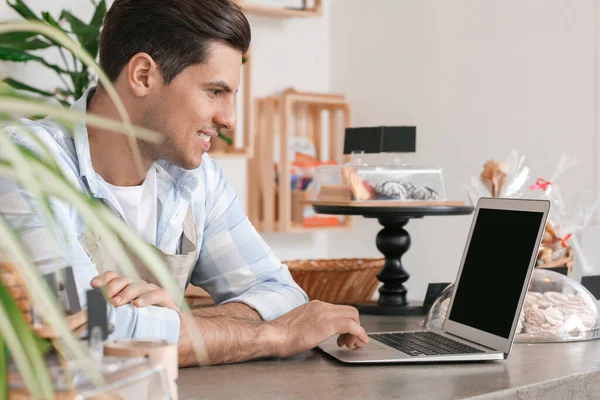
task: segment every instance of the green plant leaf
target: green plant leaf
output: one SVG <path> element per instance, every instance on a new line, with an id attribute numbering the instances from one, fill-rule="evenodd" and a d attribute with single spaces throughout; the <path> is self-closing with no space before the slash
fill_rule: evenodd
<path id="1" fill-rule="evenodd" d="M 0 34 L 0 46 L 6 47 L 26 49 L 32 50 L 35 49 L 41 49 L 49 47 L 52 43 L 43 40 L 39 37 L 37 32 L 28 32 L 12 32 Z"/>
<path id="2" fill-rule="evenodd" d="M 230 138 L 224 134 L 219 130 L 218 133 L 218 137 L 225 141 L 229 146 L 230 144 L 231 146 L 232 142 L 231 138 Z"/>
<path id="3" fill-rule="evenodd" d="M 12 87 L 3 81 L 0 81 L 0 99 L 5 98 L 17 99 L 21 99 L 25 100 L 28 98 L 24 94 L 16 90 Z"/>
<path id="4" fill-rule="evenodd" d="M 43 40 L 39 37 L 36 37 L 38 34 L 34 32 L 33 33 L 27 32 L 13 32 L 11 33 L 0 34 L 0 46 L 4 47 L 13 48 L 17 48 L 25 50 L 32 50 L 43 49 L 51 46 L 53 44 L 45 40 Z"/>
<path id="5" fill-rule="evenodd" d="M 36 61 L 40 62 L 44 60 L 41 57 L 28 53 L 25 51 L 20 49 L 5 47 L 0 47 L 0 60 L 7 61 L 17 62 Z"/>
<path id="6" fill-rule="evenodd" d="M 62 107 L 26 98 L 7 85 L 0 84 L 0 112 L 4 111 L 30 114 L 37 113 L 41 113 L 54 118 L 62 122 L 83 123 L 109 130 L 122 133 L 130 137 L 136 142 L 136 138 L 155 143 L 162 143 L 163 137 L 160 133 L 107 118 L 100 117 L 93 114 L 70 110 L 66 110 Z"/>
<path id="7" fill-rule="evenodd" d="M 71 27 L 74 34 L 78 36 L 93 35 L 98 34 L 98 30 L 94 27 L 87 24 L 77 17 L 68 11 L 64 9 L 61 13 L 59 20 L 63 20 L 63 19 L 67 21 Z"/>
<path id="8" fill-rule="evenodd" d="M 44 11 L 43 13 L 42 11 L 42 20 L 52 27 L 64 33 L 64 34 L 68 34 L 67 33 L 52 16 L 49 12 Z M 65 48 L 60 43 L 54 40 L 50 37 L 45 35 L 41 35 L 44 37 L 49 40 L 52 44 L 60 48 Z"/>
<path id="9" fill-rule="evenodd" d="M 63 29 L 58 23 L 52 16 L 49 12 L 44 11 L 43 13 L 42 11 L 42 19 L 46 22 L 51 26 L 62 31 L 64 31 Z"/>
<path id="10" fill-rule="evenodd" d="M 74 96 L 74 94 L 73 92 L 69 90 L 65 90 L 60 88 L 56 88 L 55 91 L 58 94 L 66 98 L 67 98 L 70 96 Z"/>
<path id="11" fill-rule="evenodd" d="M 46 224 L 48 226 L 52 226 L 56 219 L 48 197 L 41 188 L 38 181 L 32 178 L 34 174 L 31 170 L 31 166 L 28 162 L 27 152 L 19 151 L 24 147 L 17 144 L 6 135 L 0 134 L 0 147 L 6 150 L 3 154 L 3 158 L 8 161 L 16 168 L 23 173 L 25 178 L 22 183 L 25 190 L 26 190 L 34 197 L 40 200 L 40 203 L 43 207 L 42 219 Z"/>
<path id="12" fill-rule="evenodd" d="M 82 71 L 71 74 L 71 79 L 73 84 L 74 90 L 73 94 L 76 99 L 81 97 L 89 85 L 90 81 L 87 67 L 82 65 Z"/>
<path id="13" fill-rule="evenodd" d="M 19 309 L 10 295 L 2 284 L 0 284 L 0 333 L 5 338 L 6 342 L 30 392 L 37 398 L 41 397 L 48 398 L 53 398 L 53 389 L 48 368 L 44 359 L 43 354 L 37 346 L 33 333 L 26 323 Z"/>
<path id="14" fill-rule="evenodd" d="M 94 58 L 96 57 L 98 51 L 100 26 L 93 26 L 87 24 L 77 17 L 64 9 L 61 14 L 60 19 L 65 19 L 71 27 L 72 32 L 76 35 L 83 48 Z"/>
<path id="15" fill-rule="evenodd" d="M 13 3 L 10 2 L 10 0 L 7 0 L 6 3 L 24 18 L 28 20 L 39 20 L 39 16 L 38 18 L 29 7 L 21 0 L 17 0 Z"/>
<path id="16" fill-rule="evenodd" d="M 1 334 L 0 337 L 0 399 L 8 399 L 8 389 L 7 360 L 8 354 L 6 344 Z"/>
<path id="17" fill-rule="evenodd" d="M 3 80 L 5 83 L 18 90 L 23 90 L 31 92 L 50 97 L 54 96 L 54 94 L 43 90 L 32 87 L 22 82 L 15 80 L 11 78 L 7 78 Z"/>
<path id="18" fill-rule="evenodd" d="M 27 51 L 15 48 L 4 47 L 0 47 L 0 60 L 6 61 L 17 62 L 27 62 L 31 61 L 38 62 L 50 68 L 59 73 L 70 75 L 73 73 L 66 70 L 56 65 L 50 63 L 41 57 L 32 54 L 27 52 Z"/>
<path id="19" fill-rule="evenodd" d="M 24 42 L 33 37 L 39 34 L 36 32 L 9 32 L 0 34 L 0 43 L 3 45 L 11 44 L 17 42 Z"/>
<path id="20" fill-rule="evenodd" d="M 90 25 L 96 27 L 100 28 L 102 26 L 107 10 L 106 4 L 105 0 L 100 0 L 100 1 L 97 6 L 94 14 L 90 23 Z"/>
<path id="21" fill-rule="evenodd" d="M 34 38 L 25 42 L 19 43 L 2 43 L 3 46 L 22 49 L 25 50 L 38 50 L 47 48 L 52 46 L 53 44 L 45 41 L 38 38 Z"/>

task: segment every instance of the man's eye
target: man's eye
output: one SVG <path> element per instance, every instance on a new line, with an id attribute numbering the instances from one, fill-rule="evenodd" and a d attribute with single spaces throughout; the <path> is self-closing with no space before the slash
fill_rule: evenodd
<path id="1" fill-rule="evenodd" d="M 217 96 L 221 93 L 221 90 L 215 89 L 211 89 L 210 92 L 212 95 Z"/>

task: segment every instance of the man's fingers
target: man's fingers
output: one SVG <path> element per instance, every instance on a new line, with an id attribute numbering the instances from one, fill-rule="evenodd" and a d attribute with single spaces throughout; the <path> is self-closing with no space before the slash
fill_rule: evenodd
<path id="1" fill-rule="evenodd" d="M 173 308 L 175 306 L 169 300 L 167 293 L 163 289 L 159 288 L 143 294 L 133 301 L 133 304 L 137 307 L 143 307 L 151 305 Z"/>
<path id="2" fill-rule="evenodd" d="M 364 343 L 368 343 L 369 340 L 365 330 L 358 324 L 353 320 L 349 319 L 351 320 L 347 320 L 346 325 L 346 329 L 349 334 L 354 336 Z"/>
<path id="3" fill-rule="evenodd" d="M 134 300 L 139 297 L 139 296 L 154 290 L 157 288 L 155 285 L 149 284 L 143 281 L 136 282 L 130 283 L 113 297 L 114 305 L 120 305 L 128 303 Z"/>
<path id="4" fill-rule="evenodd" d="M 110 281 L 106 286 L 106 294 L 108 299 L 112 299 L 124 289 L 132 283 L 129 279 L 122 277 L 118 277 Z"/>
<path id="5" fill-rule="evenodd" d="M 356 336 L 352 335 L 346 335 L 345 342 L 346 347 L 351 348 L 349 349 L 353 348 L 355 342 L 359 341 Z"/>
<path id="6" fill-rule="evenodd" d="M 112 271 L 107 271 L 105 272 L 104 272 L 92 279 L 91 284 L 94 288 L 99 288 L 104 286 L 114 279 L 120 277 L 116 272 Z"/>
<path id="7" fill-rule="evenodd" d="M 338 319 L 333 327 L 335 330 L 332 335 L 339 334 L 340 336 L 337 341 L 338 345 L 341 347 L 345 344 L 348 336 L 354 336 L 360 341 L 367 344 L 369 340 L 365 330 L 358 324 L 352 319 L 347 318 L 345 319 Z"/>
<path id="8" fill-rule="evenodd" d="M 92 287 L 103 287 L 111 304 L 118 306 L 135 301 L 134 305 L 138 307 L 142 307 L 150 305 L 155 305 L 170 308 L 179 311 L 178 307 L 172 302 L 166 292 L 157 286 L 140 280 L 133 282 L 129 278 L 122 277 L 113 271 L 108 271 L 99 275 L 92 280 Z"/>

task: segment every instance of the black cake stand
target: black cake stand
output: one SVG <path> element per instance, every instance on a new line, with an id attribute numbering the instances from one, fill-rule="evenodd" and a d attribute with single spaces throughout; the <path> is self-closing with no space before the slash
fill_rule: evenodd
<path id="1" fill-rule="evenodd" d="M 409 249 L 411 242 L 411 238 L 405 227 L 410 219 L 421 218 L 428 216 L 445 216 L 468 215 L 473 212 L 473 207 L 467 206 L 460 202 L 436 203 L 432 204 L 420 203 L 413 205 L 405 202 L 401 204 L 394 202 L 377 201 L 364 203 L 348 202 L 327 203 L 323 202 L 312 202 L 312 206 L 315 212 L 321 214 L 344 215 L 356 215 L 368 218 L 376 218 L 383 227 L 376 237 L 376 246 L 385 258 L 384 266 L 377 276 L 384 285 L 379 288 L 380 296 L 377 304 L 355 304 L 360 313 L 375 315 L 423 315 L 423 306 L 410 305 L 406 300 L 407 290 L 403 284 L 410 278 L 402 263 L 401 258 Z"/>

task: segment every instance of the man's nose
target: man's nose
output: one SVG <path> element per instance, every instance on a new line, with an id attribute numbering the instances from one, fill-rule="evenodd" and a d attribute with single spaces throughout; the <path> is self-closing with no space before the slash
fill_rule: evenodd
<path id="1" fill-rule="evenodd" d="M 235 97 L 232 101 L 222 106 L 215 116 L 214 120 L 215 124 L 223 127 L 229 130 L 234 129 L 236 124 L 236 116 Z"/>

